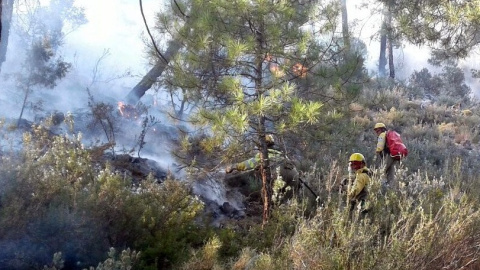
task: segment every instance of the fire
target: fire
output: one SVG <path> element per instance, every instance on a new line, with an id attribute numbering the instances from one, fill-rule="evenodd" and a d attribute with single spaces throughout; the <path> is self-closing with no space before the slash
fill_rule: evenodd
<path id="1" fill-rule="evenodd" d="M 278 63 L 274 62 L 273 59 L 272 55 L 271 55 L 268 53 L 267 53 L 264 59 L 268 64 L 269 69 L 273 76 L 277 78 L 283 77 L 285 74 L 285 72 L 279 67 Z"/>
<path id="2" fill-rule="evenodd" d="M 293 73 L 294 75 L 299 77 L 304 78 L 306 77 L 308 69 L 306 67 L 299 63 L 296 63 L 292 68 Z"/>
<path id="3" fill-rule="evenodd" d="M 121 115 L 124 116 L 124 114 L 125 104 L 123 102 L 119 101 L 118 104 L 118 108 Z"/>
<path id="4" fill-rule="evenodd" d="M 275 62 L 273 57 L 271 54 L 267 53 L 264 59 L 268 64 L 269 69 L 273 76 L 278 78 L 282 77 L 286 74 L 285 73 L 278 64 L 279 63 Z M 301 78 L 305 78 L 307 74 L 308 70 L 308 68 L 301 64 L 300 63 L 296 63 L 296 64 L 292 66 L 292 73 L 296 76 Z M 288 64 L 288 60 L 285 60 L 285 64 Z"/>
<path id="5" fill-rule="evenodd" d="M 271 61 L 273 60 L 271 55 L 268 53 L 267 53 L 265 57 L 265 61 L 269 62 L 273 62 Z"/>
<path id="6" fill-rule="evenodd" d="M 271 73 L 272 73 L 274 77 L 279 78 L 284 76 L 285 74 L 279 67 L 277 64 L 273 63 L 268 63 L 270 64 L 269 68 Z"/>
<path id="7" fill-rule="evenodd" d="M 118 109 L 121 115 L 126 118 L 131 118 L 135 119 L 138 118 L 139 114 L 137 110 L 134 106 L 127 104 L 126 104 L 121 101 L 119 101 L 118 104 Z"/>

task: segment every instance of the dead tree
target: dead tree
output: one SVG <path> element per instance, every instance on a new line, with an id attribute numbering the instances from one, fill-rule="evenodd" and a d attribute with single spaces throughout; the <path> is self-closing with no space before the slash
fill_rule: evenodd
<path id="1" fill-rule="evenodd" d="M 166 52 L 164 53 L 162 58 L 160 58 L 157 62 L 150 70 L 135 87 L 130 91 L 125 100 L 129 104 L 136 104 L 140 99 L 152 86 L 156 82 L 158 77 L 160 77 L 170 61 L 177 53 L 180 49 L 182 47 L 180 43 L 175 40 L 170 42 Z"/>

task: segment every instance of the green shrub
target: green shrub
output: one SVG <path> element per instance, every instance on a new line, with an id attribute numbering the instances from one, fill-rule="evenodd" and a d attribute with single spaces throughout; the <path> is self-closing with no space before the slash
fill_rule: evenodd
<path id="1" fill-rule="evenodd" d="M 100 166 L 94 167 L 88 150 L 83 147 L 80 136 L 50 136 L 46 130 L 35 127 L 33 133 L 24 135 L 23 160 L 11 159 L 2 164 L 2 180 L 4 187 L 1 199 L 2 205 L 0 209 L 0 234 L 3 240 L 0 254 L 3 259 L 2 265 L 6 267 L 23 268 L 28 265 L 39 266 L 47 264 L 54 253 L 61 252 L 65 257 L 65 267 L 86 267 L 96 264 L 104 258 L 106 252 L 110 247 L 117 248 L 131 247 L 143 251 L 139 263 L 140 267 L 154 268 L 167 262 L 169 264 L 184 260 L 185 256 L 192 245 L 197 245 L 203 241 L 205 231 L 199 228 L 195 221 L 203 206 L 199 200 L 191 195 L 185 184 L 175 180 L 167 180 L 159 186 L 153 178 L 144 179 L 137 187 L 132 187 L 131 180 L 115 172 L 108 164 L 104 169 Z"/>

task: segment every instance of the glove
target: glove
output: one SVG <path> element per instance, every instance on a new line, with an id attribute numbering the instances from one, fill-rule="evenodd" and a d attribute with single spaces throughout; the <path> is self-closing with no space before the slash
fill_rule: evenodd
<path id="1" fill-rule="evenodd" d="M 234 168 L 232 166 L 228 166 L 227 168 L 226 166 L 225 172 L 228 174 L 232 172 L 233 172 Z"/>

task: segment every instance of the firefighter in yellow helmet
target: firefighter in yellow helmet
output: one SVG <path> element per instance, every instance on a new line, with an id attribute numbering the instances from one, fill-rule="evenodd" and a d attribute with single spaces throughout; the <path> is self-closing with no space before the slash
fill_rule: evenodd
<path id="1" fill-rule="evenodd" d="M 360 153 L 353 153 L 349 159 L 349 166 L 351 170 L 354 174 L 354 179 L 352 185 L 348 187 L 347 197 L 350 203 L 350 211 L 354 210 L 359 203 L 365 212 L 364 206 L 367 195 L 368 197 L 368 192 L 367 187 L 371 180 L 372 172 L 367 168 L 364 156 Z"/>
<path id="2" fill-rule="evenodd" d="M 235 164 L 232 166 L 228 166 L 225 171 L 227 174 L 233 172 L 234 170 L 241 171 L 245 171 L 253 169 L 260 165 L 261 156 L 260 152 L 253 157 L 249 159 L 239 163 Z M 275 142 L 272 134 L 267 134 L 265 137 L 267 145 L 268 151 L 268 155 L 271 162 L 279 162 L 283 157 L 282 153 L 279 151 L 274 149 Z"/>
<path id="3" fill-rule="evenodd" d="M 299 174 L 293 162 L 280 151 L 274 149 L 275 143 L 273 135 L 269 134 L 265 137 L 268 150 L 268 157 L 273 179 L 279 179 L 276 177 L 281 176 L 283 183 L 279 182 L 280 185 L 274 185 L 277 190 L 276 199 L 280 199 L 282 202 L 291 198 L 296 193 L 300 186 Z M 226 168 L 225 172 L 229 174 L 235 171 L 241 172 L 256 169 L 259 167 L 261 160 L 261 154 L 259 151 L 255 156 L 247 160 L 235 164 Z"/>
<path id="4" fill-rule="evenodd" d="M 385 165 L 384 171 L 386 176 L 386 181 L 389 185 L 395 189 L 397 188 L 397 183 L 395 180 L 396 167 L 398 166 L 400 160 L 395 159 L 391 156 L 388 148 L 386 142 L 387 129 L 385 123 L 375 123 L 374 130 L 378 137 L 377 138 L 376 153 L 377 157 L 377 166 Z"/>

